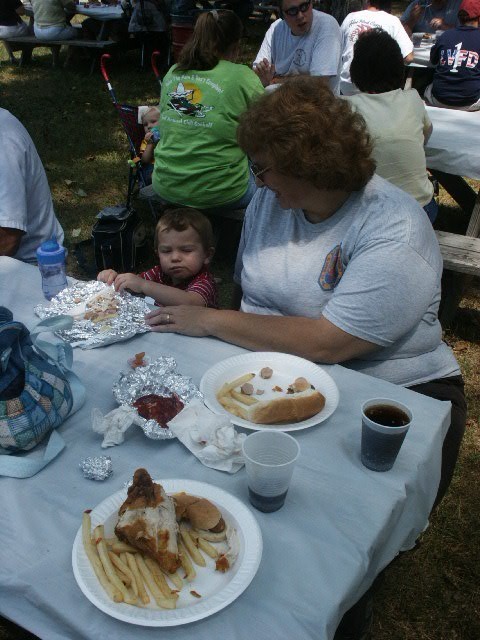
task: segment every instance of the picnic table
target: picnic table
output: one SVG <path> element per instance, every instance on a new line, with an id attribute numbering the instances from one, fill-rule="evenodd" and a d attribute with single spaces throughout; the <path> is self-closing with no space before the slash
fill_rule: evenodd
<path id="1" fill-rule="evenodd" d="M 468 216 L 468 223 L 465 235 L 443 232 L 437 232 L 444 260 L 444 267 L 454 273 L 444 281 L 442 317 L 442 324 L 447 325 L 452 320 L 460 300 L 465 279 L 463 275 L 480 277 L 480 188 L 477 192 L 469 186 L 465 178 L 480 180 L 480 148 L 478 136 L 480 129 L 480 112 L 469 112 L 426 106 L 427 112 L 433 125 L 433 132 L 425 147 L 428 168 Z"/>
<path id="2" fill-rule="evenodd" d="M 33 35 L 29 36 L 16 36 L 3 40 L 11 51 L 22 51 L 21 64 L 29 61 L 33 48 L 40 47 L 50 48 L 52 53 L 52 66 L 57 66 L 61 46 L 85 48 L 92 53 L 90 73 L 92 73 L 96 63 L 95 51 L 103 51 L 117 47 L 118 43 L 104 38 L 107 23 L 121 18 L 124 12 L 120 5 L 110 5 L 92 4 L 80 2 L 75 5 L 77 14 L 88 16 L 102 23 L 97 38 L 92 40 L 83 38 L 79 27 L 79 38 L 67 40 L 40 40 Z M 34 25 L 34 13 L 31 3 L 24 2 L 25 11 L 30 20 L 30 26 Z"/>
<path id="3" fill-rule="evenodd" d="M 331 640 L 342 615 L 362 596 L 377 576 L 403 549 L 411 548 L 426 526 L 439 483 L 442 444 L 450 419 L 450 405 L 338 365 L 321 367 L 338 386 L 339 404 L 331 416 L 321 424 L 291 433 L 300 443 L 301 452 L 284 508 L 268 515 L 249 508 L 244 468 L 233 475 L 205 467 L 177 440 L 149 441 L 139 427 L 129 429 L 124 444 L 107 450 L 101 448 L 101 437 L 91 429 L 91 411 L 95 407 L 105 414 L 117 406 L 112 396 L 112 385 L 128 367 L 126 359 L 143 350 L 152 360 L 163 354 L 175 358 L 178 373 L 191 377 L 197 386 L 207 369 L 226 358 L 250 352 L 218 340 L 149 332 L 99 349 L 74 349 L 74 370 L 86 386 L 86 404 L 58 429 L 67 446 L 58 457 L 34 477 L 28 479 L 2 478 L 2 526 L 0 530 L 0 614 L 45 639 L 91 640 L 95 638 L 150 640 L 156 632 L 145 624 L 141 610 L 136 611 L 137 624 L 129 624 L 100 610 L 82 594 L 72 572 L 72 550 L 84 509 L 92 508 L 126 485 L 137 467 L 145 467 L 156 479 L 201 481 L 238 499 L 254 516 L 263 537 L 263 554 L 253 580 L 237 598 L 205 618 L 183 624 L 181 608 L 171 612 L 170 625 L 161 627 L 162 640 L 191 640 L 276 638 L 302 640 Z M 361 404 L 371 397 L 390 397 L 409 405 L 415 417 L 393 469 L 383 474 L 366 469 L 360 462 Z M 8 257 L 0 257 L 0 298 L 18 319 L 31 328 L 36 321 L 34 306 L 43 302 L 39 269 Z M 114 473 L 103 483 L 85 479 L 78 467 L 82 457 L 110 454 Z M 198 601 L 199 610 L 209 606 L 208 597 Z M 119 604 L 122 612 L 130 605 Z M 28 455 L 40 456 L 38 449 Z"/>

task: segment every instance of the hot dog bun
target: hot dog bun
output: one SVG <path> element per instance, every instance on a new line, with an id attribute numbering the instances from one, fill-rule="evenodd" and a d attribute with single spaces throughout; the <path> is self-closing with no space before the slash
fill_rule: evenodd
<path id="1" fill-rule="evenodd" d="M 190 521 L 194 528 L 202 529 L 217 532 L 223 531 L 225 527 L 225 523 L 220 512 L 217 507 L 208 500 L 182 492 L 173 495 L 177 520 L 184 518 Z"/>
<path id="2" fill-rule="evenodd" d="M 257 424 L 267 424 L 296 423 L 307 419 L 315 415 L 321 411 L 325 405 L 325 397 L 318 391 L 314 389 L 307 389 L 307 390 L 283 396 L 266 401 L 261 401 L 248 407 L 242 408 L 245 415 L 245 419 Z"/>

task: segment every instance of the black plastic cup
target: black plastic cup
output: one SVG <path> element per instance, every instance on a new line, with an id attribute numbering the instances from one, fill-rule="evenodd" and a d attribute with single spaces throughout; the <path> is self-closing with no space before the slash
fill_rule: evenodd
<path id="1" fill-rule="evenodd" d="M 362 408 L 361 460 L 364 466 L 372 470 L 381 472 L 390 470 L 394 464 L 412 421 L 412 413 L 409 408 L 397 401 L 383 398 L 376 398 L 365 402 Z"/>

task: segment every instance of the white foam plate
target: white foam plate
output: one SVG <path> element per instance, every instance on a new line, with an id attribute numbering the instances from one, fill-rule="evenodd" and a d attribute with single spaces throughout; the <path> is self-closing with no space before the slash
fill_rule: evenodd
<path id="1" fill-rule="evenodd" d="M 113 602 L 103 589 L 94 573 L 83 547 L 81 526 L 78 531 L 73 545 L 72 556 L 72 565 L 75 578 L 83 594 L 99 609 L 114 618 L 133 624 L 156 627 L 181 625 L 207 617 L 222 609 L 235 600 L 248 586 L 257 572 L 262 554 L 262 538 L 260 529 L 251 511 L 239 500 L 227 492 L 213 485 L 190 480 L 170 479 L 157 480 L 169 494 L 184 491 L 190 494 L 207 498 L 219 508 L 226 523 L 236 530 L 240 547 L 239 555 L 234 565 L 225 573 L 215 571 L 215 561 L 206 556 L 207 567 L 195 567 L 197 575 L 194 581 L 190 583 L 185 582 L 177 603 L 177 608 L 173 610 L 160 609 L 153 604 L 142 607 Z M 91 513 L 92 527 L 104 523 L 106 537 L 111 537 L 118 517 L 118 509 L 126 498 L 127 490 L 122 489 L 101 502 Z M 190 594 L 190 590 L 194 590 L 203 596 L 199 599 Z"/>
<path id="2" fill-rule="evenodd" d="M 207 407 L 216 413 L 227 415 L 234 424 L 253 430 L 269 430 L 273 428 L 282 431 L 295 431 L 315 426 L 326 420 L 335 411 L 339 401 L 339 391 L 335 382 L 321 367 L 305 359 L 292 355 L 274 352 L 252 352 L 229 358 L 218 363 L 210 368 L 203 376 L 200 383 L 200 390 L 204 396 L 204 401 Z M 264 394 L 258 397 L 262 400 L 268 400 L 278 397 L 278 392 L 273 392 L 272 387 L 277 386 L 285 390 L 298 377 L 304 377 L 321 393 L 325 396 L 326 402 L 324 408 L 314 416 L 301 422 L 269 425 L 259 425 L 233 415 L 226 410 L 217 400 L 216 394 L 224 383 L 230 382 L 244 374 L 249 372 L 257 374 L 251 382 L 255 388 L 264 389 Z M 273 371 L 272 377 L 266 381 L 259 376 L 260 370 L 268 365 Z"/>

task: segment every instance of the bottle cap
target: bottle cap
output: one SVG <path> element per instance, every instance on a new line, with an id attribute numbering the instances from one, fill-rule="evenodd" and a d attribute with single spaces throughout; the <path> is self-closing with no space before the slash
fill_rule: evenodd
<path id="1" fill-rule="evenodd" d="M 40 245 L 36 252 L 37 256 L 38 262 L 42 264 L 57 264 L 60 262 L 64 262 L 65 258 L 65 251 L 64 247 L 58 244 L 55 235 L 50 240 L 46 241 Z"/>

